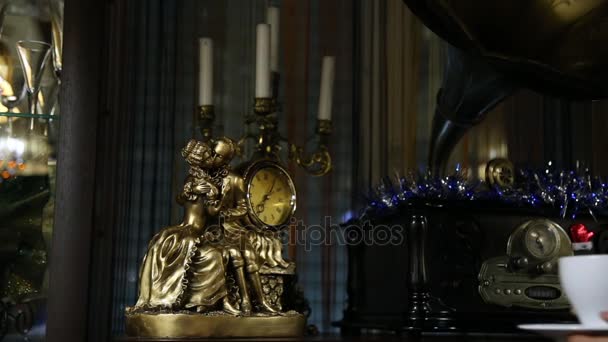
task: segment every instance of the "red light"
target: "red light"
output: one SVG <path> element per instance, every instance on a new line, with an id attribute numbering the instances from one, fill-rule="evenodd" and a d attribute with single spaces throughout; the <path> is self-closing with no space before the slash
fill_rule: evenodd
<path id="1" fill-rule="evenodd" d="M 586 226 L 582 224 L 578 223 L 573 225 L 570 228 L 570 233 L 572 241 L 576 243 L 581 242 L 587 242 L 591 241 L 594 235 L 594 232 L 588 230 Z"/>

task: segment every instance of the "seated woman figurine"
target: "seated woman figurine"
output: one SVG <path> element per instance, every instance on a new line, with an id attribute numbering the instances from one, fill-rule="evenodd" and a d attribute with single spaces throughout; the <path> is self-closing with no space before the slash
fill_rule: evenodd
<path id="1" fill-rule="evenodd" d="M 209 243 L 202 237 L 205 233 L 209 208 L 218 205 L 216 197 L 219 192 L 217 186 L 205 178 L 192 176 L 194 172 L 190 172 L 178 201 L 184 205 L 184 218 L 181 224 L 164 228 L 153 237 L 149 245 L 140 270 L 139 298 L 133 310 L 166 309 L 195 309 L 200 312 L 214 310 L 221 302 L 223 311 L 232 314 L 240 314 L 228 301 L 225 276 L 225 259 L 221 250 Z M 192 139 L 182 151 L 182 155 L 191 166 L 196 169 L 202 160 L 208 158 L 210 151 L 208 145 Z"/>

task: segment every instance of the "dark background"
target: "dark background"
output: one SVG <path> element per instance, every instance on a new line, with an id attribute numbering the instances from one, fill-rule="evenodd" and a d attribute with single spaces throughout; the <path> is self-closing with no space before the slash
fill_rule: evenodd
<path id="1" fill-rule="evenodd" d="M 215 39 L 217 132 L 236 137 L 243 133 L 242 117 L 252 106 L 255 23 L 262 22 L 267 1 L 155 0 L 115 0 L 87 2 L 66 0 L 64 74 L 61 102 L 63 115 L 59 148 L 57 205 L 49 304 L 49 340 L 105 340 L 109 334 L 120 334 L 123 328 L 122 311 L 135 301 L 137 268 L 150 238 L 157 230 L 179 219 L 180 213 L 172 198 L 182 180 L 185 167 L 178 154 L 185 141 L 198 135 L 193 118 L 196 88 L 196 37 L 207 36 Z M 317 105 L 321 55 L 337 55 L 331 147 L 335 171 L 325 178 L 311 178 L 291 164 L 300 193 L 297 217 L 309 224 L 324 224 L 327 215 L 335 222 L 346 220 L 360 208 L 365 194 L 381 177 L 426 166 L 435 94 L 441 82 L 446 45 L 420 23 L 400 0 L 356 1 L 286 0 L 269 2 L 281 6 L 281 99 L 283 111 L 280 116 L 283 133 L 301 144 L 313 131 Z M 604 131 L 608 126 L 604 102 L 572 103 L 523 90 L 505 101 L 463 139 L 453 154 L 449 165 L 463 164 L 474 178 L 489 159 L 500 156 L 509 158 L 519 165 L 544 166 L 549 159 L 564 167 L 572 167 L 578 161 L 598 174 L 608 174 L 608 164 L 602 156 L 606 146 Z M 345 300 L 346 259 L 344 246 L 323 245 L 307 253 L 297 246 L 289 246 L 287 255 L 298 263 L 300 281 L 314 311 L 310 321 L 322 331 L 332 331 L 331 322 L 341 318 Z"/>

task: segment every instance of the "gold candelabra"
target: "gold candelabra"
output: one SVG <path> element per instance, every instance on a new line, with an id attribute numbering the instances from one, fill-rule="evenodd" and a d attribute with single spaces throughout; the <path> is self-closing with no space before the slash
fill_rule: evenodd
<path id="1" fill-rule="evenodd" d="M 255 142 L 255 155 L 280 160 L 283 145 L 287 145 L 287 158 L 301 167 L 312 176 L 324 176 L 332 170 L 332 161 L 327 145 L 332 129 L 332 121 L 317 119 L 316 134 L 301 146 L 291 142 L 279 133 L 278 126 L 277 112 L 279 107 L 276 98 L 255 98 L 253 114 L 245 116 L 245 126 L 255 125 L 256 129 L 251 133 L 244 134 L 237 143 L 241 156 L 245 143 L 249 140 Z M 198 117 L 200 130 L 204 141 L 209 141 L 212 137 L 212 130 L 215 118 L 213 105 L 204 105 L 198 107 Z M 305 146 L 316 140 L 316 145 L 314 151 L 308 151 Z"/>

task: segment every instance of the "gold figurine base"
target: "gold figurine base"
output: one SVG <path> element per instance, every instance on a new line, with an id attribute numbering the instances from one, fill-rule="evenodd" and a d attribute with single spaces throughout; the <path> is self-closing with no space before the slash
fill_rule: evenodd
<path id="1" fill-rule="evenodd" d="M 306 324 L 306 316 L 295 312 L 288 312 L 278 316 L 236 316 L 220 314 L 174 313 L 126 313 L 126 335 L 150 338 L 188 338 L 201 337 L 208 338 L 253 337 L 296 337 L 304 335 Z"/>

